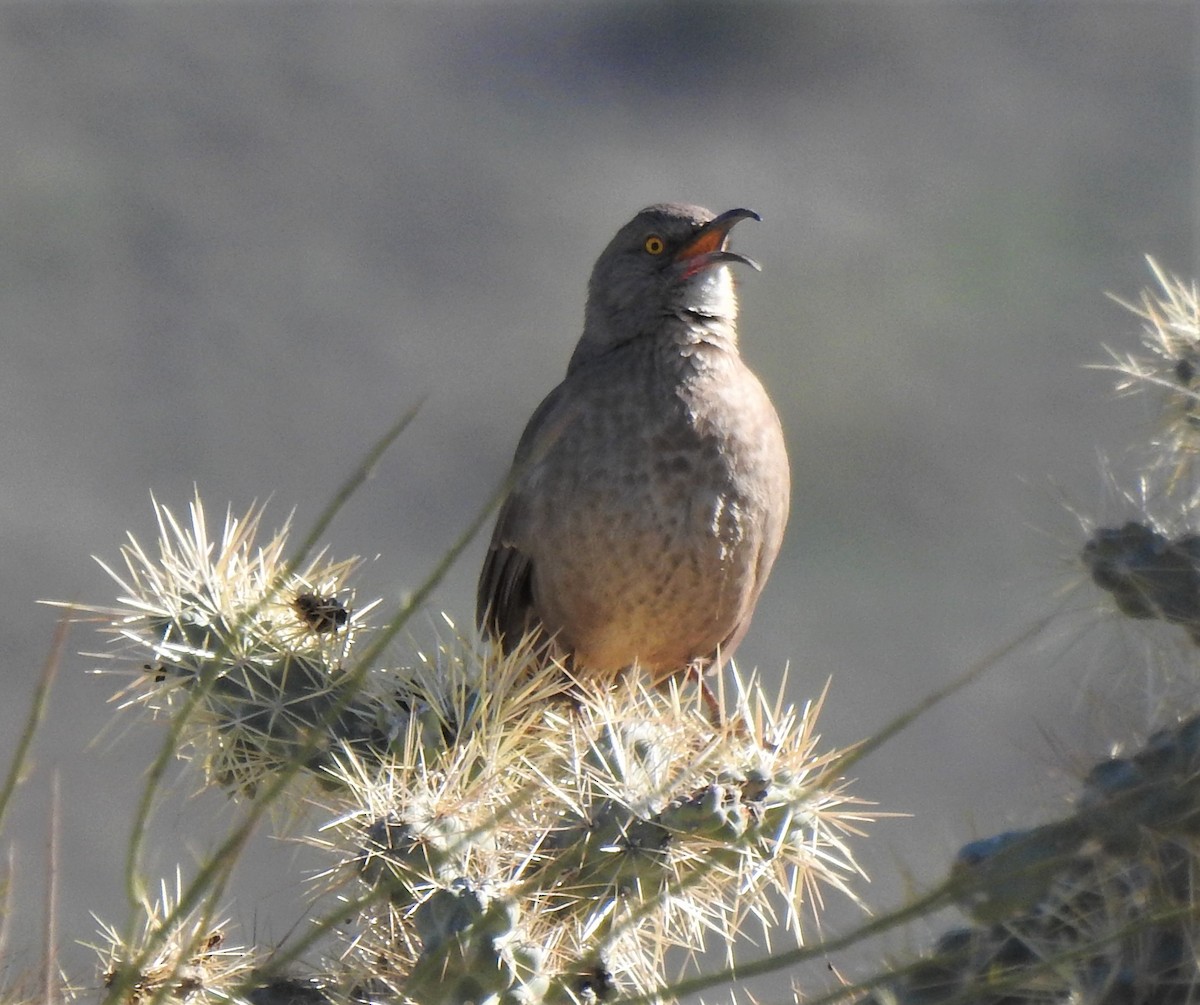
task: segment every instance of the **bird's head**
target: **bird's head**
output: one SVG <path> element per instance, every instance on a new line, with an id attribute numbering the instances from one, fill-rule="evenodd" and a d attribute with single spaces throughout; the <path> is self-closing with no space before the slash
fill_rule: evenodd
<path id="1" fill-rule="evenodd" d="M 731 329 L 737 315 L 737 301 L 728 264 L 738 262 L 758 269 L 756 262 L 727 248 L 731 229 L 742 219 L 761 219 L 755 211 L 738 208 L 716 215 L 701 207 L 681 204 L 660 204 L 644 209 L 619 231 L 596 261 L 589 284 L 584 331 L 571 366 L 630 340 L 664 330 L 664 319 L 694 319 L 700 324 L 726 324 Z"/>

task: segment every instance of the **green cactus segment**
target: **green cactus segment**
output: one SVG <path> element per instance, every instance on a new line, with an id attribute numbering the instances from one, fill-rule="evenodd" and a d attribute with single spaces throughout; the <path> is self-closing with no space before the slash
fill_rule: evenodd
<path id="1" fill-rule="evenodd" d="M 1135 754 L 1103 760 L 1088 773 L 1074 814 L 1058 822 L 970 843 L 959 851 L 948 888 L 979 927 L 948 931 L 928 957 L 909 967 L 885 989 L 860 1000 L 860 1005 L 926 1005 L 1003 1002 L 1007 1005 L 1044 1003 L 1193 1002 L 1200 993 L 1200 962 L 1196 955 L 1197 863 L 1200 847 L 1200 715 L 1157 733 Z"/>
<path id="2" fill-rule="evenodd" d="M 439 890 L 423 901 L 413 914 L 414 927 L 423 947 L 405 982 L 405 996 L 424 1005 L 456 1005 L 463 1002 L 525 1003 L 542 1001 L 551 984 L 543 969 L 544 956 L 539 948 L 519 940 L 519 906 L 509 898 L 490 898 L 465 884 L 457 884 L 452 888 Z"/>
<path id="3" fill-rule="evenodd" d="M 1097 528 L 1082 549 L 1081 557 L 1096 585 L 1109 592 L 1121 613 L 1133 619 L 1157 619 L 1186 627 L 1193 642 L 1200 643 L 1200 536 L 1190 533 L 1171 538 L 1149 526 L 1130 520 L 1119 528 Z"/>

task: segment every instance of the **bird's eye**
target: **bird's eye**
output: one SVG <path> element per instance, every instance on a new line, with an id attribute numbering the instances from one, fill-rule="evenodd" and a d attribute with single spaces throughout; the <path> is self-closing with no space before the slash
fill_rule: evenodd
<path id="1" fill-rule="evenodd" d="M 644 240 L 643 247 L 648 254 L 657 256 L 663 253 L 666 247 L 665 242 L 658 234 L 651 234 Z"/>

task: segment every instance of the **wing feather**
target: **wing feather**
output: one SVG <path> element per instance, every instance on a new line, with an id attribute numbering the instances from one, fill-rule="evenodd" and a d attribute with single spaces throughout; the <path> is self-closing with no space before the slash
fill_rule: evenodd
<path id="1" fill-rule="evenodd" d="M 533 553 L 537 530 L 529 502 L 530 493 L 545 472 L 547 458 L 578 411 L 577 405 L 570 400 L 571 385 L 565 380 L 545 398 L 532 415 L 517 446 L 510 475 L 512 486 L 500 509 L 478 582 L 476 618 L 480 628 L 508 651 L 528 632 L 540 624 L 533 593 L 534 558 Z"/>

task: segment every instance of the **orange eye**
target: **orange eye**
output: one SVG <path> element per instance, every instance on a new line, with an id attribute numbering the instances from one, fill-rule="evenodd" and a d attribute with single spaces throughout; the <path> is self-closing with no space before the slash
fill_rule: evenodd
<path id="1" fill-rule="evenodd" d="M 658 234 L 651 234 L 644 241 L 643 248 L 648 254 L 656 256 L 662 254 L 665 250 L 665 242 Z"/>

